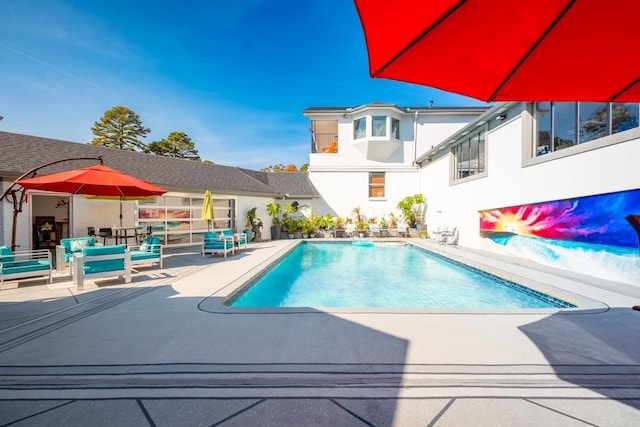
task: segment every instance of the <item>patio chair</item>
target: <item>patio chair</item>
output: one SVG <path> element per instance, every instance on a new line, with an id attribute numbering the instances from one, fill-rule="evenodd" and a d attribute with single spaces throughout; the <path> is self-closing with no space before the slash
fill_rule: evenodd
<path id="1" fill-rule="evenodd" d="M 381 237 L 381 230 L 379 225 L 377 224 L 370 224 L 368 228 L 368 230 L 371 236 L 375 236 L 377 234 L 378 237 Z"/>
<path id="2" fill-rule="evenodd" d="M 345 237 L 354 237 L 356 230 L 356 225 L 352 223 L 349 223 L 345 225 L 344 233 Z"/>
<path id="3" fill-rule="evenodd" d="M 78 290 L 82 290 L 86 279 L 118 276 L 123 278 L 125 283 L 131 283 L 131 253 L 127 251 L 125 245 L 117 245 L 113 246 L 91 246 L 83 248 L 81 252 L 74 253 L 73 260 L 73 283 L 76 284 Z"/>
<path id="4" fill-rule="evenodd" d="M 441 244 L 457 246 L 458 242 L 459 233 L 457 227 L 453 227 L 442 233 L 442 235 Z"/>
<path id="5" fill-rule="evenodd" d="M 150 236 L 145 239 L 142 244 L 138 245 L 128 246 L 128 249 L 131 253 L 131 261 L 132 265 L 143 264 L 152 264 L 156 262 L 159 264 L 159 268 L 163 269 L 163 250 L 160 238 L 155 236 Z"/>
<path id="6" fill-rule="evenodd" d="M 227 253 L 230 252 L 233 254 L 235 250 L 234 245 L 233 236 L 225 236 L 216 232 L 206 232 L 204 235 L 202 245 L 202 254 L 203 258 L 209 253 L 213 255 L 219 254 L 223 254 L 226 259 Z"/>
<path id="7" fill-rule="evenodd" d="M 450 231 L 449 232 L 449 227 L 445 225 L 439 225 L 433 233 L 434 239 L 438 242 L 442 243 L 446 235 L 448 235 Z"/>
<path id="8" fill-rule="evenodd" d="M 99 228 L 98 237 L 103 239 L 103 245 L 107 245 L 106 244 L 107 239 L 112 239 L 113 237 L 113 233 L 111 228 Z"/>
<path id="9" fill-rule="evenodd" d="M 19 251 L 13 252 L 9 246 L 0 246 L 0 289 L 5 280 L 9 280 L 42 276 L 48 276 L 50 284 L 52 281 L 52 262 L 51 252 L 47 249 L 23 251 Z"/>
<path id="10" fill-rule="evenodd" d="M 234 233 L 232 229 L 228 228 L 226 229 L 222 229 L 221 231 L 222 235 L 232 237 L 235 245 L 239 251 L 242 246 L 246 250 L 248 238 L 246 233 Z"/>
<path id="11" fill-rule="evenodd" d="M 397 228 L 397 232 L 398 236 L 402 235 L 404 237 L 408 237 L 408 226 L 405 224 L 398 224 Z"/>
<path id="12" fill-rule="evenodd" d="M 95 236 L 86 236 L 88 237 L 69 238 L 61 239 L 60 244 L 56 248 L 56 268 L 59 273 L 65 273 L 67 263 L 72 263 L 74 254 L 82 251 L 86 247 L 92 247 L 96 245 Z"/>

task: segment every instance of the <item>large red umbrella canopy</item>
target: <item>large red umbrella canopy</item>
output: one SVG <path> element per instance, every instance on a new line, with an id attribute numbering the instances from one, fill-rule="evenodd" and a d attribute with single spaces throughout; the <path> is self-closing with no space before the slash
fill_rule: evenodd
<path id="1" fill-rule="evenodd" d="M 638 54 L 640 11 L 640 0 L 616 0 L 604 2 L 593 0 L 546 0 L 528 1 L 506 0 L 354 0 L 363 29 L 368 51 L 370 76 L 429 86 L 486 101 L 561 101 L 640 102 L 640 58 Z"/>
<path id="2" fill-rule="evenodd" d="M 164 194 L 166 190 L 117 170 L 99 164 L 97 165 L 54 174 L 39 176 L 33 178 L 18 180 L 17 184 L 27 189 L 31 189 L 97 196 L 111 196 L 120 198 L 154 196 Z"/>

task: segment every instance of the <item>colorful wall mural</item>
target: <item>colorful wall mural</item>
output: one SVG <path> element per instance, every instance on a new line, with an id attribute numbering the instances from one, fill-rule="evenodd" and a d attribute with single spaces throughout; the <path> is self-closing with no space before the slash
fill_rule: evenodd
<path id="1" fill-rule="evenodd" d="M 640 215 L 640 189 L 546 202 L 480 211 L 480 234 L 491 241 L 509 254 L 552 266 L 576 271 L 613 280 L 640 285 L 640 262 L 639 237 L 634 228 L 626 219 L 626 215 Z"/>

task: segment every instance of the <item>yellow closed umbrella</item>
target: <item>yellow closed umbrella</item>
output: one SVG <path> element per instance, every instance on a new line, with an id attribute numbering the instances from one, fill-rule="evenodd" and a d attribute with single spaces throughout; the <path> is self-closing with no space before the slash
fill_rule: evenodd
<path id="1" fill-rule="evenodd" d="M 208 226 L 208 230 L 210 231 L 212 222 L 215 218 L 214 213 L 214 209 L 212 197 L 210 191 L 207 190 L 205 193 L 201 217 L 202 219 L 207 221 Z"/>

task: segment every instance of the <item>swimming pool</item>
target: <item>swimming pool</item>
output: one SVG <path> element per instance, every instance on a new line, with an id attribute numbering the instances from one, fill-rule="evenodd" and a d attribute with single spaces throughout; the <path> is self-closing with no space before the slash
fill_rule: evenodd
<path id="1" fill-rule="evenodd" d="M 370 307 L 403 308 L 568 308 L 574 305 L 553 297 L 450 260 L 434 253 L 405 244 L 357 245 L 346 243 L 316 243 L 304 242 L 260 277 L 229 297 L 225 304 L 233 307 L 254 308 L 278 307 L 357 308 Z"/>

